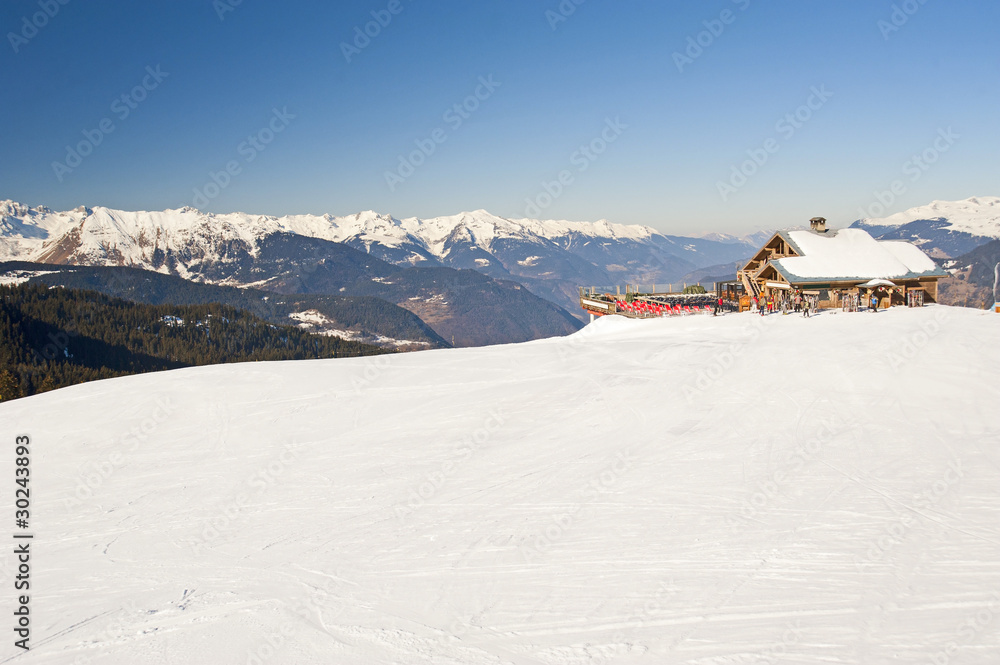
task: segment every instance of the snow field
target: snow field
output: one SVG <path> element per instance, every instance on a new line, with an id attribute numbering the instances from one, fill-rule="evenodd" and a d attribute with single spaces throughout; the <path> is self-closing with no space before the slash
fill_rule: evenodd
<path id="1" fill-rule="evenodd" d="M 6 436 L 31 435 L 33 516 L 32 651 L 16 660 L 28 663 L 727 663 L 996 663 L 1000 650 L 1000 423 L 996 420 L 999 318 L 969 309 L 929 307 L 854 314 L 825 312 L 816 317 L 735 315 L 635 321 L 609 316 L 568 337 L 520 344 L 367 358 L 212 366 L 90 383 L 0 405 Z M 0 581 L 9 588 L 10 554 Z"/>

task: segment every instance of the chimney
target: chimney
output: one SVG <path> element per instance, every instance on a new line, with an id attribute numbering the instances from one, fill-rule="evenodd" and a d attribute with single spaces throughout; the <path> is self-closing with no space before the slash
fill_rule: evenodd
<path id="1" fill-rule="evenodd" d="M 810 227 L 814 232 L 821 233 L 826 233 L 826 219 L 821 217 L 815 217 L 810 220 Z"/>

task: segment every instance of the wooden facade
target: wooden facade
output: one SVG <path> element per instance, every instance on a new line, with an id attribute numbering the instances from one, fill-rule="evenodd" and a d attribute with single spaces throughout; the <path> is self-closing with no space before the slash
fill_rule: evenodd
<path id="1" fill-rule="evenodd" d="M 770 238 L 737 273 L 737 281 L 743 285 L 746 294 L 741 303 L 741 310 L 749 308 L 755 296 L 759 299 L 773 298 L 778 300 L 809 296 L 819 308 L 842 307 L 847 308 L 859 302 L 864 306 L 868 306 L 873 295 L 878 299 L 879 307 L 933 303 L 937 301 L 937 281 L 948 274 L 939 268 L 918 273 L 911 271 L 894 275 L 869 274 L 814 276 L 802 278 L 781 267 L 780 259 L 804 256 L 790 232 L 778 231 Z M 824 218 L 813 218 L 811 230 L 797 233 L 812 233 L 824 238 L 835 238 L 836 232 L 827 235 Z M 890 281 L 892 285 L 881 285 L 869 288 L 864 286 L 868 281 L 880 278 Z M 865 233 L 852 228 L 853 233 Z"/>

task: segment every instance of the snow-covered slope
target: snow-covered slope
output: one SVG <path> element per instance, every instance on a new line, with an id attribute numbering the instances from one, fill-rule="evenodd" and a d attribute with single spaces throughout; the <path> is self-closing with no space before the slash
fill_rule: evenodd
<path id="1" fill-rule="evenodd" d="M 1000 423 L 997 419 L 1000 317 L 972 310 L 930 307 L 802 318 L 737 315 L 646 321 L 606 318 L 570 337 L 497 347 L 426 352 L 370 359 L 247 364 L 191 369 L 91 383 L 0 405 L 5 430 L 4 467 L 13 470 L 15 432 L 31 436 L 32 650 L 14 663 L 297 663 L 515 664 L 957 663 L 991 665 L 1000 651 L 1000 529 Z M 0 572 L 8 590 L 15 563 L 9 553 Z"/>
<path id="2" fill-rule="evenodd" d="M 993 239 L 1000 238 L 1000 197 L 982 196 L 959 201 L 934 201 L 928 205 L 920 206 L 883 218 L 866 218 L 857 221 L 852 225 L 867 230 L 878 239 L 902 239 L 916 244 L 934 257 L 954 257 L 965 253 Z"/>

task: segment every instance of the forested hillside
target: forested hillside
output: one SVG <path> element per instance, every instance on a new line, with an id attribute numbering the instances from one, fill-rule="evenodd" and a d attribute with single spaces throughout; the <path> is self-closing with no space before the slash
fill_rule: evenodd
<path id="1" fill-rule="evenodd" d="M 179 277 L 136 268 L 107 266 L 73 266 L 24 262 L 0 262 L 0 274 L 26 279 L 30 282 L 96 291 L 135 302 L 154 305 L 169 304 L 187 305 L 217 303 L 236 307 L 270 322 L 282 325 L 290 324 L 289 314 L 315 309 L 328 319 L 330 327 L 421 344 L 425 347 L 447 347 L 445 340 L 410 311 L 379 298 L 316 294 L 281 294 L 250 288 L 239 288 L 188 281 Z"/>
<path id="2" fill-rule="evenodd" d="M 15 286 L 0 286 L 0 401 L 103 378 L 191 366 L 235 362 L 346 357 L 386 353 L 379 347 L 326 336 L 313 335 L 291 326 L 276 326 L 237 308 L 216 304 L 194 305 L 150 305 L 135 303 L 89 291 L 24 284 Z"/>

